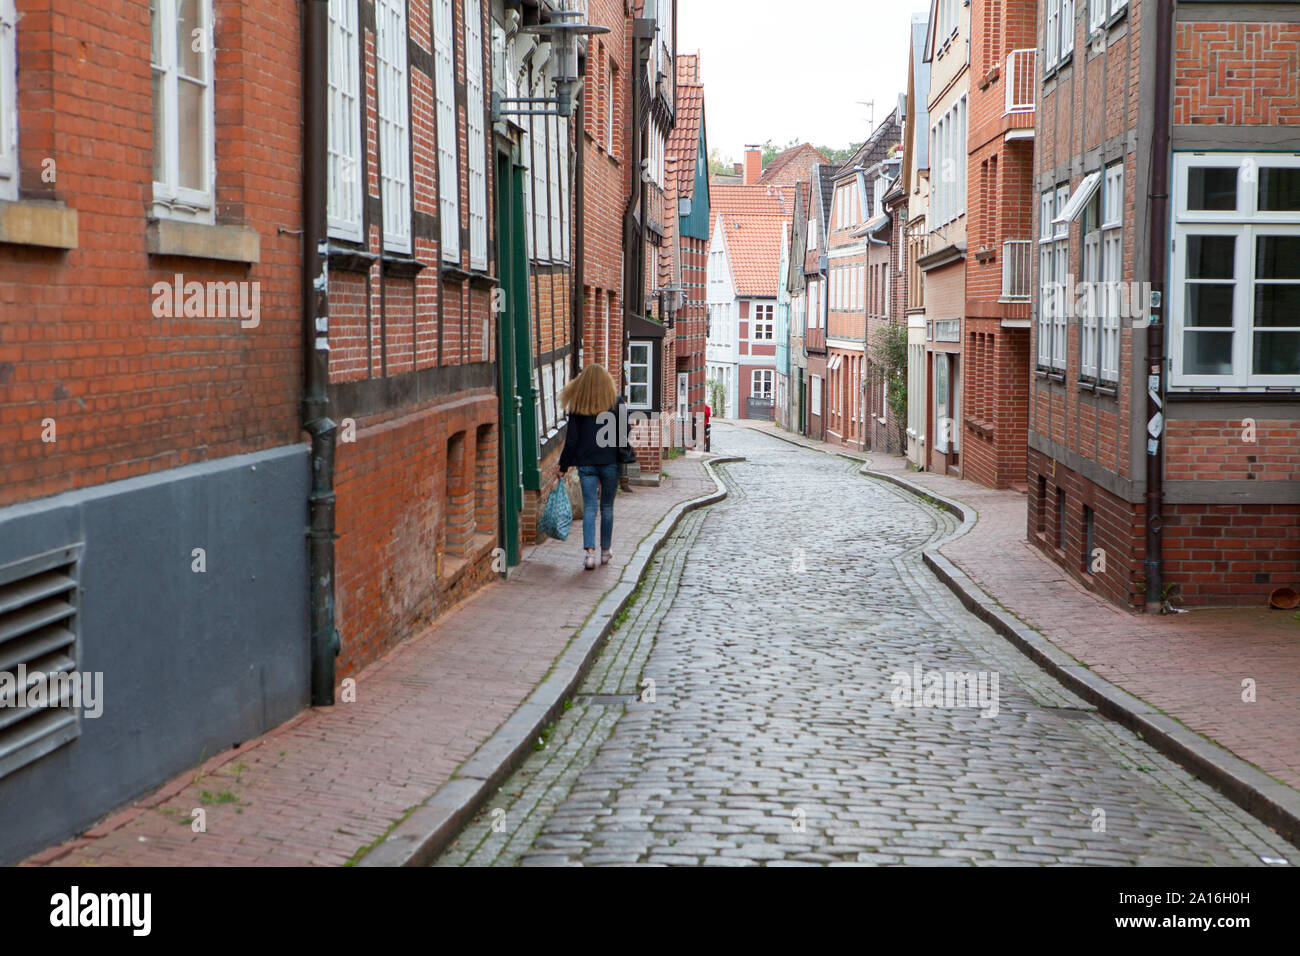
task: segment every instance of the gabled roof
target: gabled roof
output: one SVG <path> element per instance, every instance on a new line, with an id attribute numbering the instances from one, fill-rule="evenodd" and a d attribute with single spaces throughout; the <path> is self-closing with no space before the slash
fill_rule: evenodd
<path id="1" fill-rule="evenodd" d="M 820 203 L 819 212 L 823 229 L 822 235 L 826 235 L 829 231 L 830 213 L 834 189 L 835 179 L 842 167 L 829 164 L 820 164 L 816 168 L 820 190 Z"/>
<path id="2" fill-rule="evenodd" d="M 736 296 L 741 297 L 776 297 L 778 284 L 783 223 L 791 216 L 794 206 L 793 190 L 786 187 L 770 187 L 756 184 L 751 186 L 715 185 L 710 189 L 711 233 L 715 232 L 716 224 L 721 220 Z"/>
<path id="3" fill-rule="evenodd" d="M 802 172 L 818 162 L 824 164 L 830 162 L 823 154 L 809 143 L 803 143 L 780 153 L 766 166 L 757 182 L 759 184 L 790 185 L 800 179 L 804 179 Z"/>
<path id="4" fill-rule="evenodd" d="M 678 55 L 677 99 L 674 125 L 669 135 L 666 156 L 676 161 L 677 197 L 692 197 L 696 178 L 701 130 L 704 122 L 704 92 L 702 84 L 698 82 L 699 70 L 698 55 Z"/>

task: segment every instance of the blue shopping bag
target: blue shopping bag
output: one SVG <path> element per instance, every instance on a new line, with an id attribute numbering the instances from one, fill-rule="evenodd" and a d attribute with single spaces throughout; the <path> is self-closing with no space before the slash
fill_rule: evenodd
<path id="1" fill-rule="evenodd" d="M 562 481 L 553 490 L 547 500 L 540 522 L 541 530 L 551 537 L 562 541 L 567 539 L 573 522 L 573 512 L 568 492 Z"/>

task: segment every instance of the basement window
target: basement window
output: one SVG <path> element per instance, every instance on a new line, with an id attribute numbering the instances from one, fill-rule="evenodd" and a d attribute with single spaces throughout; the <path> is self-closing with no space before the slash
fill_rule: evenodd
<path id="1" fill-rule="evenodd" d="M 67 546 L 0 566 L 0 778 L 22 767 L 79 736 L 78 704 L 89 703 L 79 691 L 81 676 L 78 671 L 78 574 L 81 545 Z"/>

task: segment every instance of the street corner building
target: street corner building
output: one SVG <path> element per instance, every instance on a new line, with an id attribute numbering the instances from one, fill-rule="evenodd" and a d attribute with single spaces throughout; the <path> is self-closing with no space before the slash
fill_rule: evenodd
<path id="1" fill-rule="evenodd" d="M 200 759 L 286 720 L 310 701 L 311 570 L 308 543 L 313 456 L 303 438 L 304 369 L 313 347 L 303 316 L 304 144 L 301 4 L 287 0 L 257 3 L 121 0 L 109 3 L 0 0 L 0 672 L 101 677 L 103 713 L 93 718 L 62 704 L 0 708 L 0 861 L 10 861 L 79 829 Z"/>
<path id="2" fill-rule="evenodd" d="M 1279 585 L 1294 586 L 1300 555 L 1300 313 L 1295 294 L 1300 271 L 1300 102 L 1295 60 L 1300 44 L 1300 7 L 1285 3 L 1242 4 L 1131 0 L 1047 1 L 1038 26 L 1039 76 L 1034 169 L 1034 242 L 1038 246 L 1028 430 L 1029 539 L 1093 590 L 1128 606 L 1263 604 Z"/>

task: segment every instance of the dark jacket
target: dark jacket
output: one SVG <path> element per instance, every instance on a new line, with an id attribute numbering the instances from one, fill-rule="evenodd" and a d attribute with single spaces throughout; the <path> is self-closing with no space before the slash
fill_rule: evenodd
<path id="1" fill-rule="evenodd" d="M 572 467 L 610 465 L 619 463 L 619 441 L 623 438 L 621 425 L 626 413 L 622 410 L 623 402 L 621 397 L 614 408 L 601 416 L 589 416 L 572 413 L 568 417 L 566 440 L 560 456 L 559 469 L 565 471 Z M 603 439 L 604 445 L 597 439 Z"/>

